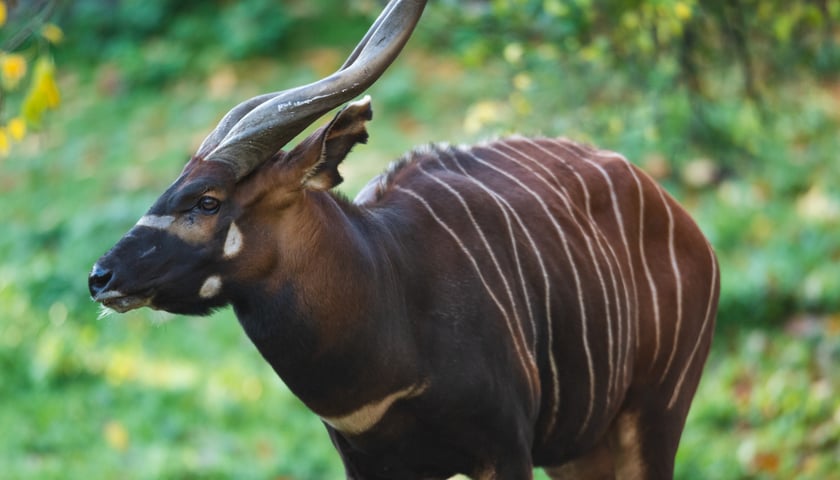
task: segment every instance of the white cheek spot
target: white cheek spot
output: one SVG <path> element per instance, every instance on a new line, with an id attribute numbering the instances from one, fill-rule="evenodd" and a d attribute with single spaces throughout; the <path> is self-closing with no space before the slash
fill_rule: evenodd
<path id="1" fill-rule="evenodd" d="M 139 219 L 135 226 L 147 227 L 162 230 L 166 229 L 171 226 L 176 217 L 172 216 L 145 215 Z"/>
<path id="2" fill-rule="evenodd" d="M 225 258 L 231 258 L 237 255 L 241 251 L 243 243 L 241 233 L 235 223 L 231 223 L 227 235 L 224 246 L 224 254 Z"/>
<path id="3" fill-rule="evenodd" d="M 218 275 L 214 275 L 207 278 L 202 285 L 199 291 L 200 297 L 206 299 L 212 298 L 218 294 L 221 288 L 222 283 L 220 278 Z"/>

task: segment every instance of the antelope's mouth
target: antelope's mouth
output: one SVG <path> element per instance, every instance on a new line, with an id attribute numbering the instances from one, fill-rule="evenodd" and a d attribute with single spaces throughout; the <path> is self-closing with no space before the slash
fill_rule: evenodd
<path id="1" fill-rule="evenodd" d="M 108 291 L 100 294 L 93 298 L 93 300 L 119 313 L 123 313 L 146 306 L 151 306 L 151 296 L 145 295 L 126 295 L 118 291 Z"/>

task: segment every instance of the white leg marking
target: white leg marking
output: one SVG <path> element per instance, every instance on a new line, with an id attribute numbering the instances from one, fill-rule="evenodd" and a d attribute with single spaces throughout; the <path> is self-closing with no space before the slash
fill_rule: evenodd
<path id="1" fill-rule="evenodd" d="M 587 369 L 589 377 L 589 385 L 590 401 L 587 412 L 578 435 L 588 426 L 594 407 L 593 401 L 595 397 L 595 383 L 594 364 L 586 330 L 586 312 L 582 282 L 567 238 L 565 233 L 540 195 L 515 176 L 482 159 L 470 151 L 466 151 L 474 160 L 491 169 L 496 171 L 512 181 L 532 196 L 538 202 L 560 238 L 574 278 L 576 290 L 582 322 L 582 340 L 587 362 Z M 501 156 L 505 156 L 504 152 L 499 152 Z"/>
<path id="2" fill-rule="evenodd" d="M 166 229 L 174 222 L 175 218 L 174 216 L 145 215 L 139 219 L 135 226 L 152 228 L 162 230 Z"/>
<path id="3" fill-rule="evenodd" d="M 662 190 L 660 187 L 659 193 L 666 210 L 668 221 L 668 225 L 669 253 L 676 286 L 677 317 L 675 326 L 674 337 L 669 357 L 664 370 L 660 379 L 660 383 L 664 382 L 666 377 L 669 372 L 676 353 L 681 331 L 683 311 L 682 296 L 682 287 L 681 276 L 676 257 L 674 233 L 675 233 L 675 224 L 672 211 Z"/>
<path id="4" fill-rule="evenodd" d="M 229 259 L 234 257 L 241 251 L 243 244 L 242 234 L 234 222 L 232 222 L 229 228 L 224 245 L 224 257 Z"/>
<path id="5" fill-rule="evenodd" d="M 392 404 L 398 400 L 416 397 L 423 393 L 428 388 L 428 383 L 420 383 L 402 389 L 392 393 L 381 399 L 370 403 L 348 414 L 337 417 L 321 417 L 323 421 L 342 433 L 351 434 L 359 434 L 368 430 L 380 421 Z"/>
<path id="6" fill-rule="evenodd" d="M 641 448 L 643 444 L 643 440 L 640 435 L 640 418 L 638 413 L 622 413 L 616 420 L 617 436 L 619 451 L 615 458 L 616 462 L 616 478 L 627 479 L 641 479 L 646 478 L 645 462 L 642 456 Z"/>
<path id="7" fill-rule="evenodd" d="M 709 248 L 712 264 L 712 278 L 710 288 L 709 299 L 703 325 L 690 355 L 679 377 L 667 407 L 668 409 L 672 408 L 677 399 L 688 371 L 691 366 L 701 343 L 706 335 L 706 331 L 712 322 L 711 317 L 715 295 L 715 289 L 719 280 L 718 266 L 713 251 Z"/>
<path id="8" fill-rule="evenodd" d="M 221 279 L 218 275 L 214 275 L 209 277 L 205 280 L 200 288 L 199 293 L 199 297 L 206 299 L 212 298 L 218 294 L 220 290 L 222 285 Z"/>
<path id="9" fill-rule="evenodd" d="M 394 189 L 413 197 L 421 203 L 426 209 L 432 218 L 451 236 L 473 266 L 483 286 L 504 317 L 514 343 L 522 367 L 528 379 L 533 378 L 530 365 L 525 362 L 526 357 L 522 352 L 512 327 L 512 323 L 507 311 L 493 291 L 481 271 L 479 264 L 475 258 L 464 244 L 456 232 L 443 221 L 436 213 L 432 207 L 423 197 L 412 190 L 397 185 L 393 185 Z"/>

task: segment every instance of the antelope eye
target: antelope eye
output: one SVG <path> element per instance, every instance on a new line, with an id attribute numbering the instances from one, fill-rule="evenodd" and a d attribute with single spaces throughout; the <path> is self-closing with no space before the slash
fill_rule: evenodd
<path id="1" fill-rule="evenodd" d="M 217 199 L 209 196 L 202 196 L 197 203 L 196 207 L 201 213 L 208 214 L 213 214 L 217 213 L 220 207 L 221 202 Z"/>

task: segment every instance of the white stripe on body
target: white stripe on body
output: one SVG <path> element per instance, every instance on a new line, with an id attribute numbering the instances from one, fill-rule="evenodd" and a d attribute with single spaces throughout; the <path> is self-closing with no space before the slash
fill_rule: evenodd
<path id="1" fill-rule="evenodd" d="M 715 289 L 717 284 L 719 275 L 718 268 L 714 253 L 709 245 L 709 251 L 712 264 L 712 273 L 709 298 L 703 324 L 701 330 L 697 336 L 697 340 L 688 358 L 675 386 L 672 396 L 666 408 L 671 409 L 674 405 L 677 399 L 688 371 L 692 364 L 695 356 L 706 334 L 707 329 L 712 322 L 711 314 L 715 296 Z"/>
<path id="2" fill-rule="evenodd" d="M 588 425 L 594 409 L 595 387 L 595 381 L 594 366 L 586 332 L 585 322 L 586 312 L 582 289 L 582 282 L 567 239 L 562 227 L 558 224 L 556 218 L 551 214 L 550 210 L 541 197 L 533 190 L 516 177 L 509 173 L 475 155 L 470 151 L 463 151 L 477 162 L 501 174 L 515 183 L 534 198 L 539 204 L 557 232 L 562 244 L 571 269 L 575 283 L 579 306 L 583 323 L 582 341 L 587 361 L 587 370 L 589 377 L 589 390 L 590 400 L 587 411 L 578 435 L 582 433 Z"/>
<path id="3" fill-rule="evenodd" d="M 607 171 L 601 166 L 586 156 L 580 156 L 583 160 L 591 165 L 599 171 L 608 185 L 614 214 L 624 248 L 628 266 L 630 271 L 631 286 L 633 290 L 633 296 L 637 299 L 637 286 L 635 280 L 635 275 L 630 252 L 630 248 L 624 224 L 624 218 L 621 212 L 617 195 L 614 184 Z M 628 317 L 626 323 L 625 347 L 628 351 L 631 340 L 630 331 L 630 321 L 629 317 L 630 309 L 630 304 L 629 293 L 626 288 L 626 282 L 625 277 L 622 273 L 622 282 L 625 286 L 624 291 Z M 625 360 L 623 363 L 625 382 L 627 378 L 629 362 Z M 617 156 L 626 166 L 630 163 L 623 157 Z M 638 318 L 638 307 L 635 314 Z M 566 149 L 566 146 L 561 144 L 562 148 Z M 619 262 L 619 269 L 621 270 L 621 262 Z"/>
<path id="4" fill-rule="evenodd" d="M 527 288 L 525 284 L 525 278 L 513 229 L 509 214 L 495 194 L 479 181 L 469 175 L 453 156 L 447 155 L 459 170 L 459 173 L 489 194 L 496 204 L 504 216 L 512 249 L 514 254 L 514 261 L 517 267 L 517 271 L 523 293 L 525 306 L 526 306 L 531 327 L 532 339 L 531 345 L 532 353 L 536 351 L 537 330 L 531 303 L 528 301 Z M 447 171 L 454 172 L 444 164 L 441 153 L 447 153 L 436 149 L 429 153 L 435 156 L 438 165 Z M 505 202 L 514 215 L 518 217 L 515 211 Z M 515 303 L 512 299 L 512 308 L 515 308 Z"/>
<path id="5" fill-rule="evenodd" d="M 617 332 L 618 342 L 614 339 L 610 296 L 590 240 L 587 237 L 587 245 L 600 282 L 606 310 L 609 375 L 608 374 L 606 408 L 609 409 L 613 402 L 618 400 L 620 378 L 616 371 L 615 363 L 622 364 L 622 332 L 620 302 L 615 303 Z M 525 139 L 544 153 L 560 161 L 570 169 L 575 176 L 584 192 L 587 214 L 584 218 L 606 264 L 609 271 L 613 292 L 617 294 L 618 288 L 613 263 L 610 262 L 610 256 L 618 268 L 623 290 L 625 294 L 625 308 L 629 312 L 630 302 L 623 273 L 621 269 L 621 264 L 609 241 L 597 225 L 591 212 L 590 194 L 585 181 L 578 171 L 564 158 L 546 149 L 529 139 Z M 503 146 L 519 154 L 546 172 L 557 184 L 561 186 L 562 194 L 550 185 L 546 180 L 529 169 L 546 183 L 564 202 L 571 215 L 575 217 L 575 213 L 569 199 L 571 196 L 553 172 L 537 159 L 525 153 L 506 143 L 502 143 Z M 626 384 L 627 371 L 625 367 L 623 371 Z M 604 247 L 605 242 L 609 251 L 609 257 Z M 578 224 L 579 229 L 583 232 L 582 226 Z M 613 357 L 615 349 L 615 360 Z"/>
<path id="6" fill-rule="evenodd" d="M 456 167 L 463 176 L 491 196 L 505 216 L 511 236 L 511 242 L 516 250 L 512 229 L 510 225 L 507 210 L 511 213 L 530 244 L 541 271 L 544 284 L 545 316 L 547 320 L 546 331 L 547 352 L 552 382 L 552 398 L 553 404 L 549 410 L 550 414 L 545 430 L 545 435 L 550 434 L 555 426 L 559 406 L 560 389 L 556 361 L 552 348 L 553 340 L 553 329 L 551 319 L 550 292 L 550 280 L 540 251 L 529 230 L 518 213 L 502 195 L 468 173 L 458 160 L 456 156 L 445 151 L 446 156 Z M 536 352 L 537 331 L 530 305 L 527 299 L 527 289 L 524 283 L 525 279 L 517 255 L 517 261 L 523 292 L 525 296 L 531 318 L 534 337 L 533 351 Z M 444 168 L 448 168 L 441 159 L 440 163 Z"/>
<path id="7" fill-rule="evenodd" d="M 661 187 L 659 190 L 660 197 L 666 209 L 668 221 L 668 235 L 670 260 L 675 279 L 676 287 L 677 315 L 673 341 L 671 351 L 664 370 L 659 382 L 663 384 L 669 372 L 676 353 L 681 331 L 683 314 L 682 295 L 682 280 L 675 252 L 675 241 L 674 236 L 675 224 L 672 211 Z"/>
<path id="8" fill-rule="evenodd" d="M 659 354 L 661 341 L 661 318 L 659 302 L 658 291 L 649 265 L 644 247 L 645 243 L 644 238 L 645 205 L 643 188 L 640 180 L 633 168 L 629 166 L 629 171 L 634 179 L 638 189 L 639 195 L 639 239 L 638 243 L 639 247 L 639 252 L 643 268 L 651 293 L 651 302 L 653 310 L 655 337 L 653 354 L 651 358 L 650 370 L 652 370 L 655 364 Z"/>
<path id="9" fill-rule="evenodd" d="M 618 362 L 622 366 L 624 385 L 628 384 L 629 350 L 632 334 L 629 314 L 631 310 L 630 294 L 627 288 L 627 282 L 623 267 L 625 264 L 619 260 L 609 240 L 598 227 L 591 210 L 591 196 L 585 181 L 575 165 L 538 142 L 526 137 L 520 138 L 549 156 L 559 160 L 572 171 L 584 191 L 587 215 L 593 231 L 597 230 L 596 238 L 603 239 L 607 244 L 613 259 L 618 269 L 624 295 L 626 325 L 622 328 L 621 315 L 619 311 L 618 335 L 625 342 L 618 342 L 617 350 Z M 560 141 L 550 143 L 565 151 L 574 158 L 582 160 L 598 171 L 604 179 L 608 187 L 613 211 L 619 231 L 627 260 L 626 264 L 630 271 L 630 283 L 633 290 L 632 295 L 638 305 L 637 289 L 629 244 L 624 226 L 624 219 L 620 209 L 615 187 L 607 171 L 585 154 L 574 151 L 568 144 Z M 620 155 L 610 152 L 612 156 L 622 160 L 622 164 L 629 165 L 629 161 Z M 615 292 L 615 279 L 611 264 L 608 262 Z M 638 306 L 635 310 L 635 324 L 638 325 Z M 616 374 L 615 379 L 617 389 L 621 388 L 618 383 L 620 379 Z M 622 347 L 624 351 L 622 356 Z"/>
<path id="10" fill-rule="evenodd" d="M 519 161 L 512 156 L 494 147 L 489 148 L 526 169 L 539 179 L 563 201 L 568 211 L 586 242 L 587 248 L 601 286 L 601 290 L 604 301 L 607 330 L 607 352 L 609 372 L 607 376 L 606 389 L 605 408 L 610 409 L 613 402 L 617 400 L 617 389 L 618 377 L 615 366 L 616 356 L 614 350 L 620 349 L 620 338 L 617 343 L 613 330 L 612 302 L 591 239 L 594 238 L 609 270 L 612 281 L 613 291 L 617 292 L 617 285 L 610 261 L 598 235 L 599 231 L 595 226 L 592 218 L 583 217 L 589 225 L 592 235 L 590 239 L 581 224 L 576 221 L 576 210 L 570 201 L 571 195 L 551 171 L 536 159 L 507 144 L 499 144 L 517 153 L 543 169 L 561 186 L 559 190 L 551 184 L 548 180 L 533 169 Z M 582 331 L 588 331 L 586 324 L 588 319 L 582 315 Z M 616 303 L 616 316 L 620 317 L 619 307 Z M 615 318 L 617 323 L 620 331 L 620 318 Z"/>
<path id="11" fill-rule="evenodd" d="M 433 219 L 451 236 L 473 266 L 483 286 L 504 317 L 510 329 L 511 322 L 508 313 L 498 298 L 495 294 L 482 273 L 478 263 L 475 258 L 464 244 L 455 231 L 440 218 L 431 206 L 421 195 L 410 189 L 397 185 L 393 185 L 395 190 L 406 194 L 414 198 L 420 202 L 428 212 Z M 525 357 L 522 353 L 518 344 L 514 339 L 514 345 L 518 354 L 521 366 L 527 377 L 531 379 L 531 374 L 529 368 L 525 361 Z M 511 338 L 513 339 L 513 332 L 511 329 Z"/>
<path id="12" fill-rule="evenodd" d="M 514 342 L 517 346 L 517 354 L 524 355 L 518 345 L 520 343 L 526 352 L 527 360 L 531 368 L 526 373 L 532 388 L 538 388 L 539 378 L 534 376 L 537 371 L 536 363 L 532 352 L 527 349 L 527 340 L 524 333 L 513 293 L 498 260 L 491 247 L 481 227 L 476 220 L 471 209 L 461 194 L 449 184 L 424 169 L 420 162 L 416 166 L 419 171 L 452 194 L 462 206 L 473 227 L 478 234 L 501 280 L 509 300 L 513 316 L 513 322 L 507 312 L 504 314 L 507 325 Z M 539 398 L 538 392 L 531 391 L 535 399 Z M 507 225 L 510 231 L 509 220 Z M 514 337 L 518 335 L 519 340 Z"/>

